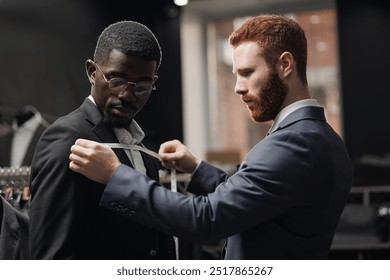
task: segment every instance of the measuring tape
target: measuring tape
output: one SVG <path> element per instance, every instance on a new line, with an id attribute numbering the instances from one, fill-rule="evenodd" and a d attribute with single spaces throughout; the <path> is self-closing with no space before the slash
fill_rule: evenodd
<path id="1" fill-rule="evenodd" d="M 162 160 L 159 154 L 144 147 L 137 145 L 128 144 L 116 143 L 104 143 L 108 146 L 113 149 L 118 149 L 137 150 L 143 152 L 149 155 L 158 159 L 158 160 Z M 171 168 L 171 191 L 176 192 L 177 192 L 177 185 L 176 170 L 173 168 Z"/>
<path id="2" fill-rule="evenodd" d="M 149 155 L 158 159 L 158 160 L 162 160 L 158 153 L 155 152 L 141 146 L 137 145 L 128 144 L 116 143 L 104 143 L 108 146 L 113 149 L 118 149 L 137 150 L 143 152 Z M 171 168 L 171 191 L 173 192 L 177 192 L 177 183 L 176 170 L 173 168 Z M 174 240 L 176 252 L 176 259 L 179 259 L 179 243 L 178 238 L 174 236 Z"/>

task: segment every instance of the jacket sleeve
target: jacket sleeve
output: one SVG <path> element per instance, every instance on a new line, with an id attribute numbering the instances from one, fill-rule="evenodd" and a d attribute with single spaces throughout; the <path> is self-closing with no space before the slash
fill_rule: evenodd
<path id="1" fill-rule="evenodd" d="M 192 176 L 190 181 L 187 187 L 187 191 L 197 195 L 206 195 L 214 191 L 217 186 L 221 183 L 227 180 L 228 176 L 225 172 L 211 165 L 204 161 L 202 161 L 197 169 Z"/>
<path id="2" fill-rule="evenodd" d="M 82 202 L 80 195 L 83 190 L 76 186 L 76 177 L 80 176 L 69 170 L 69 159 L 70 147 L 80 135 L 77 131 L 68 126 L 63 125 L 54 125 L 48 128 L 41 138 L 37 146 L 32 164 L 32 170 L 30 186 L 31 190 L 30 217 L 30 227 L 31 259 L 75 259 L 74 250 L 78 245 L 78 239 L 81 234 L 76 230 L 79 223 L 87 219 L 82 217 L 82 212 L 77 210 Z"/>
<path id="3" fill-rule="evenodd" d="M 172 234 L 178 237 L 200 243 L 213 242 L 249 229 L 274 217 L 286 211 L 307 196 L 305 181 L 312 181 L 312 162 L 310 150 L 299 136 L 290 134 L 281 141 L 275 140 L 254 148 L 248 155 L 237 172 L 225 181 L 222 173 L 203 166 L 197 172 L 194 184 L 203 185 L 199 188 L 205 190 L 202 196 L 189 196 L 179 193 L 173 193 L 163 187 L 158 183 L 123 165 L 118 168 L 112 177 L 106 188 L 101 201 L 101 205 L 144 225 Z M 205 194 L 221 182 L 212 192 Z"/>

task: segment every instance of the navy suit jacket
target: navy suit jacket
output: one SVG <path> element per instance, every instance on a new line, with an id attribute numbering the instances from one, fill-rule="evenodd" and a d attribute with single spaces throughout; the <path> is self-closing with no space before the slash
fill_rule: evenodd
<path id="1" fill-rule="evenodd" d="M 122 165 L 117 170 L 108 184 L 101 202 L 103 206 L 126 216 L 130 219 L 177 236 L 201 243 L 215 241 L 227 238 L 226 250 L 224 254 L 224 259 L 327 259 L 338 221 L 348 197 L 352 183 L 352 166 L 343 141 L 326 122 L 322 107 L 304 107 L 293 112 L 284 119 L 276 130 L 253 147 L 247 155 L 236 173 L 229 177 L 222 171 L 203 161 L 193 175 L 188 190 L 199 196 L 187 196 L 177 193 L 169 193 L 157 183 Z M 129 213 L 123 214 L 118 211 L 118 205 L 132 209 Z"/>
<path id="2" fill-rule="evenodd" d="M 105 186 L 97 183 L 69 169 L 69 160 L 70 148 L 79 137 L 100 142 L 118 143 L 117 138 L 111 127 L 104 122 L 102 114 L 90 99 L 86 98 L 82 105 L 76 110 L 54 122 L 43 134 L 37 145 L 32 164 L 31 175 L 30 231 L 31 259 L 175 259 L 173 237 L 128 220 L 98 205 Z M 148 176 L 158 181 L 160 164 L 158 160 L 148 155 L 142 154 Z M 115 149 L 116 154 L 123 163 L 131 168 L 131 162 L 123 150 Z"/>

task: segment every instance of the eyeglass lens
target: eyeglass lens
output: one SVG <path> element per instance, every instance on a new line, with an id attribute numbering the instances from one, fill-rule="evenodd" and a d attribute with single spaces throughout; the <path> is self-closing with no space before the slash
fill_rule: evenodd
<path id="1" fill-rule="evenodd" d="M 129 84 L 133 87 L 134 93 L 138 96 L 140 96 L 148 94 L 153 90 L 154 85 L 152 82 L 146 81 L 140 81 L 135 83 L 131 83 L 121 78 L 112 78 L 109 82 L 109 86 L 113 89 L 118 91 L 118 92 L 122 93 L 127 90 L 127 88 Z"/>
<path id="2" fill-rule="evenodd" d="M 109 81 L 101 70 L 97 63 L 95 63 L 97 67 L 97 69 L 101 72 L 103 76 L 105 81 L 108 83 L 110 88 L 116 91 L 117 91 L 117 93 L 121 94 L 127 90 L 129 84 L 130 85 L 131 85 L 136 96 L 144 96 L 150 94 L 152 90 L 155 90 L 155 86 L 154 83 L 157 78 L 157 76 L 154 77 L 156 78 L 152 81 L 148 81 L 130 82 L 124 79 L 120 78 L 112 78 Z"/>

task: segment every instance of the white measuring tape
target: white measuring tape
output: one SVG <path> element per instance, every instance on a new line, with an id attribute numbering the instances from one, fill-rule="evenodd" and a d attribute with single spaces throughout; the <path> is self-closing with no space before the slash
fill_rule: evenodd
<path id="1" fill-rule="evenodd" d="M 147 154 L 160 160 L 161 160 L 161 158 L 159 154 L 144 147 L 137 145 L 126 144 L 120 143 L 104 143 L 108 146 L 113 149 L 118 149 L 137 150 L 143 152 Z M 173 168 L 171 168 L 171 191 L 176 192 L 177 192 L 177 185 L 176 170 Z"/>
<path id="2" fill-rule="evenodd" d="M 160 160 L 161 160 L 161 158 L 158 153 L 155 152 L 141 146 L 137 145 L 126 144 L 118 143 L 104 143 L 112 149 L 118 149 L 137 150 L 143 152 L 147 154 Z M 173 192 L 177 192 L 177 183 L 176 170 L 173 168 L 171 168 L 171 191 Z M 174 240 L 176 252 L 176 259 L 179 259 L 179 243 L 178 238 L 174 236 Z"/>

